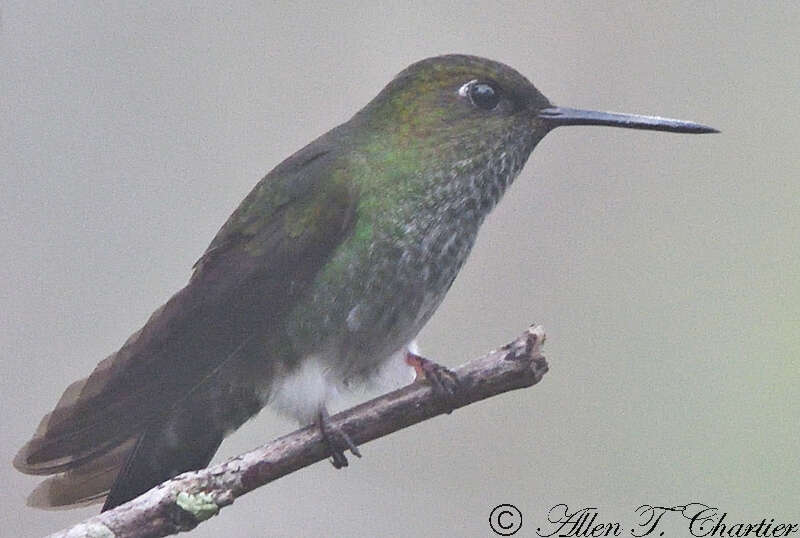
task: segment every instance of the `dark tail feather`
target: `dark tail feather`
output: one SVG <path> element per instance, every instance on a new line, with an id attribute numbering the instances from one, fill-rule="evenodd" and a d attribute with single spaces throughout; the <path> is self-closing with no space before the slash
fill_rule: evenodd
<path id="1" fill-rule="evenodd" d="M 69 508 L 99 502 L 105 497 L 104 511 L 125 503 L 170 478 L 187 471 L 205 468 L 222 442 L 227 430 L 238 426 L 258 410 L 257 401 L 254 397 L 246 397 L 244 392 L 224 390 L 220 391 L 199 391 L 161 420 L 151 422 L 140 436 L 131 438 L 109 451 L 78 461 L 73 461 L 67 470 L 42 482 L 29 496 L 28 505 L 49 509 Z"/>
<path id="2" fill-rule="evenodd" d="M 184 423 L 173 420 L 166 424 L 154 425 L 138 438 L 131 439 L 107 453 L 70 470 L 49 478 L 38 485 L 28 498 L 27 504 L 33 507 L 47 509 L 67 509 L 101 502 L 105 497 L 104 511 L 128 501 L 166 480 L 183 472 L 205 467 L 213 456 L 222 440 L 223 435 L 203 430 L 201 421 Z"/>
<path id="3" fill-rule="evenodd" d="M 164 481 L 181 473 L 205 467 L 213 456 L 227 432 L 232 431 L 261 409 L 264 384 L 253 381 L 266 376 L 263 363 L 245 360 L 258 350 L 240 346 L 235 361 L 213 371 L 188 394 L 172 401 L 162 394 L 160 414 L 143 422 L 133 411 L 136 419 L 127 424 L 122 416 L 112 424 L 100 420 L 92 422 L 96 427 L 89 433 L 82 427 L 86 422 L 73 419 L 72 411 L 87 396 L 94 394 L 92 379 L 99 379 L 113 370 L 114 356 L 101 363 L 89 379 L 76 382 L 67 389 L 55 410 L 43 419 L 33 439 L 20 450 L 13 463 L 18 469 L 29 474 L 59 474 L 44 481 L 29 497 L 28 504 L 42 508 L 64 508 L 97 502 L 106 497 L 104 511 L 130 500 Z M 249 345 L 258 346 L 253 339 Z"/>
<path id="4" fill-rule="evenodd" d="M 221 370 L 201 384 L 167 414 L 158 421 L 151 422 L 130 452 L 111 489 L 103 507 L 103 511 L 125 503 L 164 481 L 184 472 L 201 469 L 207 466 L 227 433 L 237 428 L 261 409 L 261 402 L 252 381 L 251 363 L 239 357 L 240 362 L 228 364 L 228 368 Z M 249 358 L 251 351 L 245 350 L 244 356 Z"/>
<path id="5" fill-rule="evenodd" d="M 14 466 L 23 473 L 39 475 L 79 469 L 85 465 L 92 468 L 93 462 L 109 451 L 113 451 L 128 439 L 137 435 L 137 431 L 132 429 L 115 437 L 101 436 L 92 436 L 80 446 L 71 444 L 77 436 L 71 434 L 71 430 L 80 430 L 81 423 L 75 418 L 77 408 L 99 390 L 98 386 L 103 384 L 112 377 L 118 353 L 114 353 L 99 363 L 90 377 L 78 380 L 67 387 L 54 409 L 42 418 L 34 435 L 18 452 L 13 462 Z"/>
<path id="6" fill-rule="evenodd" d="M 174 415 L 168 421 L 152 425 L 139 438 L 113 483 L 101 511 L 109 510 L 134 498 L 166 480 L 187 471 L 200 469 L 206 467 L 223 440 L 224 433 L 216 428 L 210 427 L 204 415 L 191 411 Z"/>
<path id="7" fill-rule="evenodd" d="M 65 509 L 97 503 L 103 499 L 111 487 L 116 477 L 136 444 L 136 438 L 129 440 L 107 453 L 83 464 L 58 475 L 51 477 L 39 484 L 29 496 L 26 503 L 30 506 L 45 509 Z"/>

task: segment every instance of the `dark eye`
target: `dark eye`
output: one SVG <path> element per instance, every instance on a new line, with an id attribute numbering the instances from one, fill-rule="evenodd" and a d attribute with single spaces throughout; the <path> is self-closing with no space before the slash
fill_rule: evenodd
<path id="1" fill-rule="evenodd" d="M 479 108 L 486 110 L 492 110 L 497 106 L 500 100 L 500 92 L 493 84 L 485 82 L 476 82 L 471 84 L 468 90 L 469 97 L 472 103 Z"/>

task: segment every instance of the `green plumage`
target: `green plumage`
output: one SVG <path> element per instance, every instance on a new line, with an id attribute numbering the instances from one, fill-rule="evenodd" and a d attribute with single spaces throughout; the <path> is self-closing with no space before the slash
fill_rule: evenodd
<path id="1" fill-rule="evenodd" d="M 224 437 L 269 403 L 302 422 L 312 422 L 336 392 L 373 380 L 400 354 L 438 307 L 467 257 L 483 221 L 522 168 L 537 142 L 556 125 L 584 123 L 622 125 L 621 116 L 579 116 L 586 112 L 555 108 L 522 75 L 505 65 L 478 57 L 451 55 L 420 61 L 399 74 L 380 94 L 348 122 L 328 132 L 277 166 L 262 179 L 225 223 L 197 263 L 189 283 L 150 317 L 147 324 L 85 379 L 72 384 L 14 461 L 17 468 L 29 474 L 59 474 L 45 482 L 32 494 L 31 503 L 44 506 L 67 505 L 107 498 L 105 508 L 116 506 L 175 474 L 206 465 Z M 667 130 L 660 118 L 626 117 L 624 126 Z M 672 121 L 668 129 L 703 133 L 702 126 Z"/>

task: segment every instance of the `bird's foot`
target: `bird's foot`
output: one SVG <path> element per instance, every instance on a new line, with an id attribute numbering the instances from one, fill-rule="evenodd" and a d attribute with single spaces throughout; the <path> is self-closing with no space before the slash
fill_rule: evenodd
<path id="1" fill-rule="evenodd" d="M 434 392 L 438 397 L 444 399 L 449 405 L 448 415 L 456 406 L 456 402 L 460 384 L 458 377 L 453 371 L 433 361 L 420 356 L 410 351 L 406 351 L 406 362 L 416 370 L 417 376 L 417 380 L 424 379 L 428 380 L 432 386 Z"/>
<path id="2" fill-rule="evenodd" d="M 317 423 L 324 443 L 330 452 L 332 465 L 337 469 L 343 468 L 348 466 L 348 460 L 344 453 L 345 450 L 350 450 L 352 454 L 360 458 L 361 454 L 358 448 L 346 432 L 342 429 L 333 427 L 330 423 L 327 411 L 324 409 L 319 412 Z"/>

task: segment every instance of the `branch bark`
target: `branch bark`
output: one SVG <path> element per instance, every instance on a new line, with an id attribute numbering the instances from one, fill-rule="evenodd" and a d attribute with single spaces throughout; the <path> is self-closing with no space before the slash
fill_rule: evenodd
<path id="1" fill-rule="evenodd" d="M 308 426 L 227 461 L 198 471 L 185 473 L 167 481 L 127 503 L 50 536 L 67 538 L 160 537 L 190 530 L 203 521 L 217 514 L 221 508 L 233 503 L 234 499 L 270 482 L 326 458 L 328 454 L 317 427 Z M 512 390 L 531 386 L 539 382 L 548 369 L 547 363 L 540 350 L 545 338 L 542 326 L 533 326 L 514 341 L 454 370 L 459 383 L 459 390 L 453 402 L 437 396 L 428 383 L 417 382 L 354 407 L 330 417 L 330 425 L 343 430 L 359 445 L 460 407 Z"/>

